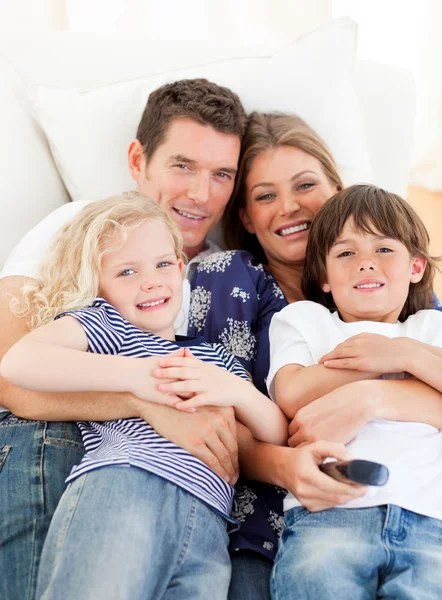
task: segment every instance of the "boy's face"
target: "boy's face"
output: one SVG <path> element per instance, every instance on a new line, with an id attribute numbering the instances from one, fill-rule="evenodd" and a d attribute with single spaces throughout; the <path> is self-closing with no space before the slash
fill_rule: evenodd
<path id="1" fill-rule="evenodd" d="M 371 234 L 356 230 L 351 219 L 345 225 L 326 258 L 326 280 L 322 285 L 323 292 L 330 292 L 342 318 L 345 322 L 361 321 L 365 320 L 392 323 L 396 322 L 407 299 L 410 283 L 416 283 L 422 279 L 427 261 L 422 257 L 412 257 L 406 247 L 398 240 L 386 237 L 374 229 L 375 233 Z"/>
<path id="2" fill-rule="evenodd" d="M 143 148 L 138 140 L 132 143 L 129 149 L 129 164 L 132 176 L 137 182 L 138 191 L 158 202 L 165 209 L 180 228 L 184 241 L 185 250 L 188 258 L 194 258 L 203 248 L 207 235 L 219 221 L 232 194 L 237 170 L 241 142 L 237 135 L 222 133 L 207 125 L 202 125 L 189 118 L 176 118 L 168 127 L 166 138 L 158 147 L 147 165 Z"/>
<path id="3" fill-rule="evenodd" d="M 130 231 L 124 244 L 105 253 L 102 259 L 99 286 L 100 296 L 110 303 L 125 319 L 141 330 L 152 333 L 166 339 L 174 340 L 174 322 L 182 305 L 183 262 L 176 256 L 172 237 L 166 225 L 158 219 L 153 219 Z M 114 241 L 118 244 L 117 234 Z"/>

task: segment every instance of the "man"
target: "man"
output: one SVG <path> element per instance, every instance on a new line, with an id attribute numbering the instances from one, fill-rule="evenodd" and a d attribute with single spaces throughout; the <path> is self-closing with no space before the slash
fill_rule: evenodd
<path id="1" fill-rule="evenodd" d="M 160 434 L 188 451 L 233 483 L 238 473 L 236 434 L 233 411 L 205 409 L 191 415 L 167 407 L 145 403 L 127 394 L 45 394 L 16 388 L 0 379 L 0 404 L 7 409 L 0 413 L 0 568 L 2 575 L 0 596 L 13 600 L 23 600 L 34 596 L 40 554 L 50 521 L 64 488 L 64 481 L 74 464 L 78 464 L 83 452 L 81 438 L 74 420 L 106 420 L 139 416 L 149 421 Z M 191 264 L 217 249 L 206 240 L 207 235 L 220 219 L 233 190 L 245 120 L 245 112 L 238 97 L 233 92 L 202 79 L 179 81 L 159 88 L 150 95 L 137 131 L 137 138 L 129 145 L 129 167 L 138 191 L 158 201 L 178 224 L 183 234 L 185 248 Z M 9 347 L 28 332 L 27 324 L 10 311 L 10 295 L 17 296 L 24 283 L 38 276 L 38 265 L 54 234 L 85 203 L 73 203 L 62 207 L 50 215 L 27 235 L 10 256 L 0 277 L 0 360 Z"/>

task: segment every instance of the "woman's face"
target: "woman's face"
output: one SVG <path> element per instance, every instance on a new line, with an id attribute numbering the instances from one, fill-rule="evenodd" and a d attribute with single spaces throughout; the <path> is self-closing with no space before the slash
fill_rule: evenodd
<path id="1" fill-rule="evenodd" d="M 304 261 L 309 230 L 313 219 L 325 201 L 338 191 L 336 186 L 330 182 L 324 173 L 320 162 L 312 156 L 296 148 L 289 146 L 279 146 L 261 153 L 254 161 L 246 180 L 246 206 L 240 209 L 240 217 L 247 231 L 256 235 L 270 263 L 298 263 Z"/>

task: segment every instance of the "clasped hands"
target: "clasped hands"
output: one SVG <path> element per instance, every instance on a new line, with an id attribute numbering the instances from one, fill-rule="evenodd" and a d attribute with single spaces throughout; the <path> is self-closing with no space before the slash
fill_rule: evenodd
<path id="1" fill-rule="evenodd" d="M 161 357 L 151 357 L 144 359 L 137 359 L 138 363 L 133 381 L 133 389 L 129 390 L 139 398 L 147 401 L 159 403 L 174 407 L 185 412 L 195 412 L 197 408 L 208 405 L 221 407 L 228 406 L 234 406 L 240 400 L 241 396 L 250 384 L 245 380 L 220 367 L 203 361 L 195 357 L 188 348 L 183 348 L 177 351 Z"/>

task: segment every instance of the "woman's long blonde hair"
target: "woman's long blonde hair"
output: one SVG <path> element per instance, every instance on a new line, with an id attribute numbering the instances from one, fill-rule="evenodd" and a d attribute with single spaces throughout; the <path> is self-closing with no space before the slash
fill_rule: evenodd
<path id="1" fill-rule="evenodd" d="M 185 260 L 182 237 L 178 227 L 164 210 L 154 201 L 136 192 L 130 192 L 91 203 L 84 208 L 68 223 L 60 229 L 52 245 L 41 264 L 39 276 L 36 284 L 23 287 L 20 298 L 12 298 L 11 309 L 18 316 L 26 318 L 30 327 L 34 328 L 50 321 L 61 312 L 83 308 L 91 304 L 99 294 L 99 274 L 103 255 L 107 252 L 123 245 L 130 231 L 148 221 L 156 219 L 165 223 L 171 234 L 177 257 Z"/>

